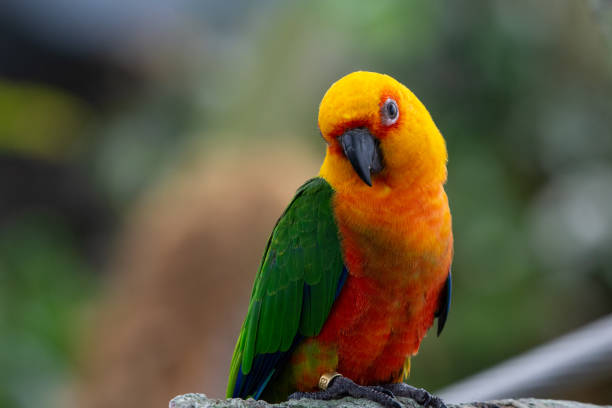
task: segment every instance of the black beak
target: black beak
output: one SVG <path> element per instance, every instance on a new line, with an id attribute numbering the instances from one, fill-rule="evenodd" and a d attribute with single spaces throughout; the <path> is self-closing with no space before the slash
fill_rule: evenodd
<path id="1" fill-rule="evenodd" d="M 355 128 L 347 131 L 339 137 L 345 156 L 347 157 L 355 171 L 359 176 L 368 186 L 372 187 L 371 174 L 376 173 L 382 170 L 382 156 L 378 145 L 378 141 L 374 138 L 367 128 Z"/>

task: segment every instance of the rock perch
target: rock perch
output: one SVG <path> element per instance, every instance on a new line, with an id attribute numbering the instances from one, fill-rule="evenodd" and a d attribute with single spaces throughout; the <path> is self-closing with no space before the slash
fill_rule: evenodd
<path id="1" fill-rule="evenodd" d="M 306 399 L 289 401 L 277 404 L 269 404 L 263 401 L 257 401 L 253 399 L 223 399 L 219 400 L 207 398 L 205 394 L 187 394 L 177 396 L 170 401 L 169 408 L 270 408 L 274 407 L 305 408 L 382 408 L 376 402 L 348 397 L 338 400 L 326 401 Z M 612 408 L 611 404 L 604 406 L 570 401 L 535 399 L 506 399 L 481 402 L 476 402 L 457 404 L 447 404 L 449 408 L 588 408 L 603 407 Z M 424 408 L 412 400 L 399 397 L 398 400 L 407 408 Z"/>

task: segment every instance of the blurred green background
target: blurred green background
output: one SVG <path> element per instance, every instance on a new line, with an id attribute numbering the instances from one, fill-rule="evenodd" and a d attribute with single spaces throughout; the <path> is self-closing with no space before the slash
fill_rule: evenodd
<path id="1" fill-rule="evenodd" d="M 231 350 L 244 314 L 257 262 L 276 217 L 300 183 L 315 174 L 325 149 L 316 126 L 318 103 L 331 82 L 357 69 L 388 73 L 409 87 L 425 103 L 446 140 L 449 152 L 449 192 L 455 232 L 454 297 L 448 324 L 440 339 L 430 333 L 413 363 L 411 383 L 435 390 L 612 312 L 612 3 L 608 1 L 348 1 L 194 1 L 154 2 L 7 0 L 0 11 L 0 407 L 62 406 L 121 406 L 129 403 L 133 390 L 160 390 L 152 404 L 165 403 L 178 392 L 202 392 L 221 397 Z M 200 294 L 182 295 L 198 284 L 180 277 L 181 262 L 162 259 L 168 231 L 151 229 L 162 217 L 174 229 L 173 216 L 183 217 L 187 229 L 201 222 L 203 234 L 174 232 L 184 242 L 200 241 L 203 251 L 182 247 L 175 259 L 193 259 L 190 269 L 203 278 L 219 269 L 229 274 L 203 282 L 202 294 L 226 284 L 231 290 L 210 307 L 175 307 L 172 299 L 198 301 Z M 133 322 L 149 321 L 148 312 L 163 317 L 148 326 L 163 334 L 164 322 L 210 322 L 188 336 L 200 340 L 200 347 L 221 349 L 218 360 L 177 357 L 158 371 L 175 380 L 183 372 L 196 386 L 155 377 L 139 388 L 137 382 L 152 372 L 150 361 L 182 350 L 176 337 L 151 334 Z M 248 255 L 238 278 L 226 258 L 240 258 L 244 250 Z M 207 314 L 224 314 L 228 335 L 221 333 Z M 123 378 L 123 385 L 94 391 L 104 378 Z M 131 355 L 145 342 L 153 344 L 133 360 L 115 356 Z M 263 211 L 266 215 L 256 234 L 248 231 Z M 119 336 L 114 330 L 130 312 L 133 316 Z M 108 355 L 100 344 L 116 341 Z M 212 371 L 210 383 L 199 369 Z M 188 320 L 178 310 L 192 310 Z M 163 263 L 155 277 L 148 272 Z M 187 220 L 190 210 L 203 212 Z M 175 292 L 165 296 L 170 281 Z M 158 237 L 163 244 L 146 244 Z"/>

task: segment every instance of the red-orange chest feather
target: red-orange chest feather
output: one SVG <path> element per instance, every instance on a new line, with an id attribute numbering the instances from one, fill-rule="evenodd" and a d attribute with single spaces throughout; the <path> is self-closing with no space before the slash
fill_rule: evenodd
<path id="1" fill-rule="evenodd" d="M 415 353 L 427 330 L 432 324 L 440 292 L 446 278 L 452 258 L 452 243 L 451 220 L 447 199 L 442 186 L 416 191 L 407 189 L 396 191 L 374 186 L 367 194 L 337 193 L 334 202 L 334 209 L 342 242 L 343 253 L 349 276 L 345 285 L 317 339 L 322 342 L 336 344 L 338 355 L 338 371 L 359 382 L 365 383 L 390 381 L 401 370 L 406 357 Z"/>

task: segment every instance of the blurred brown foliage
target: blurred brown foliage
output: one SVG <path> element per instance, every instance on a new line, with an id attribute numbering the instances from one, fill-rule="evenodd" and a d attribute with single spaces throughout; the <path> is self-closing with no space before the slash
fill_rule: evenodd
<path id="1" fill-rule="evenodd" d="M 203 392 L 212 397 L 221 397 L 224 393 L 234 343 L 247 307 L 251 285 L 269 234 L 276 220 L 299 185 L 316 173 L 317 166 L 299 146 L 260 146 L 251 149 L 210 152 L 163 182 L 134 208 L 119 241 L 108 279 L 108 287 L 98 305 L 87 340 L 83 346 L 83 375 L 78 388 L 77 405 L 81 407 L 165 406 L 170 398 L 180 393 Z"/>

